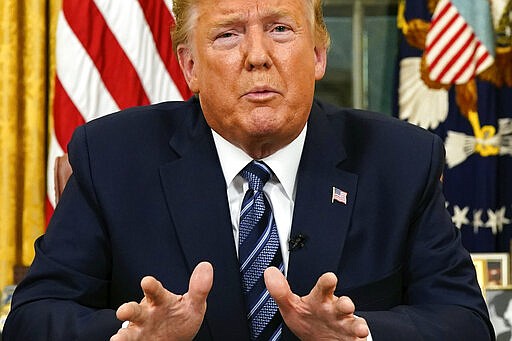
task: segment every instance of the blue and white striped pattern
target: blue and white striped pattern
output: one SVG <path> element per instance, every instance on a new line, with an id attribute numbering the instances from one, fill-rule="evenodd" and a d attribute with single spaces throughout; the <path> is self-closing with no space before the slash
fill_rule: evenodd
<path id="1" fill-rule="evenodd" d="M 271 176 L 270 168 L 264 162 L 252 161 L 239 174 L 249 182 L 249 189 L 246 193 L 242 203 L 239 230 L 239 252 L 240 270 L 242 278 L 242 283 L 248 311 L 247 317 L 249 321 L 251 340 L 279 340 L 281 336 L 282 322 L 277 305 L 266 289 L 264 282 L 263 273 L 268 266 L 275 266 L 284 272 L 284 267 L 280 249 L 279 238 L 275 221 L 270 204 L 262 189 Z"/>

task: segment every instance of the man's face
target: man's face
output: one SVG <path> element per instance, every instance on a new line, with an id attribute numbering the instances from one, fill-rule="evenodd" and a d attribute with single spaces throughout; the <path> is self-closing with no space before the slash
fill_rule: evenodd
<path id="1" fill-rule="evenodd" d="M 307 120 L 313 99 L 315 80 L 323 78 L 326 62 L 326 48 L 315 46 L 311 8 L 302 0 L 198 0 L 197 5 L 197 20 L 188 45 L 177 46 L 180 62 L 190 88 L 198 94 L 205 117 L 210 127 L 226 139 L 256 158 L 267 156 L 291 142 L 302 130 Z"/>

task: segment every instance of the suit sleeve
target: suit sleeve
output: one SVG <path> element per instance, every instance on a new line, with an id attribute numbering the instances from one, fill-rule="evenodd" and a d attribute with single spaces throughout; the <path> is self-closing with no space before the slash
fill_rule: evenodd
<path id="1" fill-rule="evenodd" d="M 35 246 L 36 256 L 27 277 L 17 288 L 13 298 L 12 310 L 6 322 L 3 336 L 7 340 L 107 340 L 120 328 L 121 322 L 115 318 L 115 308 L 109 302 L 109 286 L 111 274 L 111 258 L 108 237 L 99 204 L 95 196 L 94 187 L 91 175 L 84 127 L 80 127 L 75 133 L 69 148 L 70 160 L 74 170 L 45 234 L 36 241 Z"/>
<path id="2" fill-rule="evenodd" d="M 403 304 L 386 311 L 376 311 L 356 312 L 367 320 L 374 340 L 494 340 L 494 334 L 482 296 L 476 280 L 474 267 L 468 253 L 462 246 L 460 232 L 453 224 L 445 208 L 445 199 L 442 193 L 442 183 L 440 179 L 444 165 L 444 148 L 440 139 L 434 135 L 429 176 L 411 226 L 407 254 L 408 261 L 404 273 Z"/>

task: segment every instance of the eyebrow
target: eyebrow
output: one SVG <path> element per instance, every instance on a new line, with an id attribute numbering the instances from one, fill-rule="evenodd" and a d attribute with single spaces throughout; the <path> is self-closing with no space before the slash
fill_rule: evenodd
<path id="1" fill-rule="evenodd" d="M 228 26 L 232 26 L 232 25 L 241 23 L 247 20 L 247 15 L 245 14 L 237 13 L 229 13 L 217 21 L 213 22 L 213 28 L 220 28 Z M 289 11 L 280 9 L 275 9 L 266 9 L 259 15 L 260 19 L 267 20 L 272 19 L 285 18 L 290 19 L 295 22 L 298 22 L 293 15 Z"/>

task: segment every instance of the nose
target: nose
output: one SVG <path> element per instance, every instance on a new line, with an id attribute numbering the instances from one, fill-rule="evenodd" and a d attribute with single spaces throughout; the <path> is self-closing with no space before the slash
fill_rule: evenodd
<path id="1" fill-rule="evenodd" d="M 245 68 L 249 71 L 261 69 L 269 69 L 272 65 L 271 50 L 271 43 L 270 39 L 266 34 L 263 29 L 251 29 L 246 32 L 244 47 L 245 61 Z"/>

